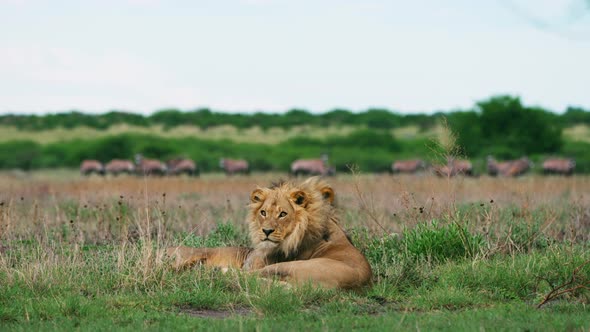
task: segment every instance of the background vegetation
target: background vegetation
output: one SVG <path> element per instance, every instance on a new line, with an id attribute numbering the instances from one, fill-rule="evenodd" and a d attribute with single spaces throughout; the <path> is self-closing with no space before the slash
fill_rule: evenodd
<path id="1" fill-rule="evenodd" d="M 343 110 L 334 110 L 321 114 L 312 114 L 303 110 L 292 110 L 282 115 L 262 113 L 246 114 L 226 114 L 204 109 L 185 112 L 178 110 L 161 110 L 149 116 L 120 112 L 93 115 L 76 112 L 40 116 L 32 115 L 1 115 L 0 117 L 0 169 L 18 168 L 26 170 L 40 168 L 77 167 L 83 159 L 98 159 L 105 162 L 115 158 L 131 159 L 135 153 L 142 153 L 148 157 L 164 159 L 180 156 L 193 158 L 204 172 L 217 170 L 219 157 L 246 158 L 254 170 L 265 171 L 271 170 L 286 171 L 293 160 L 299 158 L 316 158 L 322 153 L 328 153 L 337 170 L 347 170 L 349 164 L 356 164 L 364 171 L 379 172 L 388 170 L 393 160 L 408 158 L 429 159 L 438 148 L 433 142 L 441 132 L 441 127 L 448 126 L 456 135 L 463 155 L 475 161 L 481 172 L 485 157 L 490 154 L 499 159 L 517 158 L 525 154 L 536 162 L 550 156 L 574 157 L 577 163 L 576 172 L 590 172 L 590 112 L 579 108 L 571 108 L 559 115 L 544 109 L 522 105 L 519 99 L 511 96 L 497 96 L 477 103 L 473 109 L 453 111 L 447 113 L 400 115 L 385 109 L 373 109 L 359 113 Z"/>

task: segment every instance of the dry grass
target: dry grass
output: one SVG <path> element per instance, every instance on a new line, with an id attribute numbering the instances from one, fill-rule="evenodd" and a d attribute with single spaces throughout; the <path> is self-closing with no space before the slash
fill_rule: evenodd
<path id="1" fill-rule="evenodd" d="M 361 128 L 356 126 L 347 126 L 320 128 L 309 126 L 295 126 L 289 129 L 277 128 L 272 128 L 265 130 L 259 127 L 240 129 L 230 125 L 217 126 L 206 129 L 191 125 L 178 126 L 168 130 L 160 125 L 145 127 L 121 124 L 110 127 L 106 130 L 102 130 L 81 126 L 69 129 L 61 128 L 40 131 L 20 130 L 11 126 L 0 126 L 0 142 L 16 140 L 31 140 L 41 144 L 46 144 L 77 139 L 93 139 L 122 134 L 139 134 L 152 135 L 167 138 L 184 138 L 188 137 L 212 140 L 228 139 L 237 142 L 254 143 L 275 144 L 297 136 L 304 135 L 311 138 L 324 138 L 331 135 L 343 136 Z"/>
<path id="2" fill-rule="evenodd" d="M 108 178 L 82 178 L 70 172 L 67 178 L 58 178 L 38 174 L 31 177 L 0 175 L 0 225 L 2 238 L 38 234 L 63 227 L 76 231 L 87 242 L 96 242 L 122 232 L 155 232 L 156 226 L 173 233 L 188 232 L 200 235 L 207 234 L 216 224 L 228 222 L 237 225 L 239 229 L 245 229 L 244 221 L 249 193 L 258 185 L 264 185 L 285 176 L 281 174 L 258 174 L 246 177 L 227 178 L 219 173 L 198 178 L 144 178 L 130 177 Z M 545 231 L 556 236 L 564 232 L 565 225 L 587 224 L 590 202 L 590 178 L 581 176 L 567 178 L 531 176 L 516 179 L 483 177 L 442 179 L 426 174 L 415 176 L 364 175 L 356 176 L 341 176 L 328 180 L 334 187 L 344 226 L 348 228 L 367 228 L 376 232 L 398 232 L 405 227 L 411 227 L 422 221 L 452 217 L 463 211 L 468 213 L 474 227 L 484 228 L 491 223 L 498 222 L 499 212 L 507 209 L 525 218 L 534 212 L 543 211 L 547 222 Z M 359 190 L 364 196 L 359 200 Z"/>
<path id="3" fill-rule="evenodd" d="M 590 143 L 590 126 L 582 124 L 581 124 L 566 128 L 565 128 L 563 132 L 564 137 L 569 140 L 574 141 L 580 141 Z"/>
<path id="4" fill-rule="evenodd" d="M 298 136 L 321 139 L 331 136 L 343 136 L 348 135 L 356 130 L 366 129 L 366 126 L 346 126 L 316 127 L 305 125 L 292 127 L 288 129 L 277 127 L 264 130 L 260 127 L 255 127 L 240 129 L 230 125 L 225 125 L 204 129 L 196 126 L 186 125 L 167 129 L 160 125 L 145 127 L 120 124 L 112 126 L 105 130 L 101 130 L 82 126 L 71 128 L 59 128 L 47 130 L 20 130 L 12 126 L 0 126 L 0 143 L 15 140 L 31 140 L 40 144 L 48 144 L 61 141 L 66 141 L 78 139 L 95 139 L 113 135 L 128 134 L 136 134 L 153 135 L 166 138 L 195 138 L 211 140 L 217 140 L 228 139 L 235 142 L 272 144 L 276 144 Z M 418 126 L 408 126 L 393 129 L 389 132 L 397 139 L 408 140 L 426 137 L 438 138 L 441 134 L 442 126 L 437 126 L 427 131 L 421 131 Z"/>

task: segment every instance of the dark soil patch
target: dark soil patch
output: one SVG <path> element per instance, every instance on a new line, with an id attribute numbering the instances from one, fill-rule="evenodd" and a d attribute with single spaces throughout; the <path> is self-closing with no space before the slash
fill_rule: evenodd
<path id="1" fill-rule="evenodd" d="M 202 318 L 211 318 L 222 319 L 234 316 L 244 316 L 248 315 L 252 312 L 250 309 L 244 308 L 217 309 L 207 309 L 188 307 L 180 307 L 180 312 L 192 316 Z"/>
<path id="2" fill-rule="evenodd" d="M 5 246 L 1 244 L 0 245 L 0 254 L 2 254 L 10 250 L 11 248 L 7 246 Z"/>

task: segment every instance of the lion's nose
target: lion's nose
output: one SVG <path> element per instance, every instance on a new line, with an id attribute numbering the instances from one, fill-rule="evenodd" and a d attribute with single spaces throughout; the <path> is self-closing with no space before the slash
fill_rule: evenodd
<path id="1" fill-rule="evenodd" d="M 262 229 L 263 233 L 268 237 L 270 234 L 274 232 L 274 229 Z"/>

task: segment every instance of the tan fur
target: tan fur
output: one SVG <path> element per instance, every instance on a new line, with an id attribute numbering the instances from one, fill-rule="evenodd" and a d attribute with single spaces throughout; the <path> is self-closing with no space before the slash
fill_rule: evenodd
<path id="1" fill-rule="evenodd" d="M 174 259 L 173 266 L 178 269 L 198 264 L 201 265 L 208 265 L 223 268 L 241 268 L 245 259 L 252 250 L 253 249 L 241 247 L 200 248 L 195 248 L 183 246 L 168 248 L 166 252 L 169 257 L 173 257 Z"/>
<path id="2" fill-rule="evenodd" d="M 328 288 L 356 288 L 369 284 L 372 274 L 371 269 L 366 259 L 350 242 L 344 232 L 338 224 L 334 206 L 334 192 L 326 183 L 318 178 L 311 178 L 300 184 L 283 183 L 267 188 L 256 188 L 251 195 L 250 212 L 247 219 L 250 227 L 250 233 L 253 249 L 243 248 L 197 248 L 177 247 L 168 249 L 168 254 L 176 258 L 175 266 L 180 268 L 198 263 L 210 266 L 242 268 L 265 277 L 277 277 L 281 280 L 297 285 L 309 282 Z"/>

